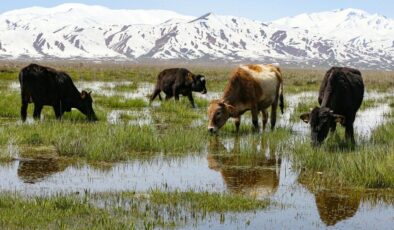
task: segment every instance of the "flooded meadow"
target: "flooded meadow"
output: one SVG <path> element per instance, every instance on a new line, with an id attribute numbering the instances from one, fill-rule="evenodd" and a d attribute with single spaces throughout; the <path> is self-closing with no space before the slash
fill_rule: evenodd
<path id="1" fill-rule="evenodd" d="M 96 81 L 81 79 L 75 81 L 77 89 L 93 90 L 94 108 L 99 119 L 97 123 L 88 123 L 77 110 L 65 114 L 61 122 L 55 119 L 52 108 L 45 108 L 40 121 L 34 121 L 31 117 L 33 105 L 29 106 L 28 119 L 25 124 L 20 121 L 19 83 L 14 80 L 1 80 L 0 123 L 0 217 L 0 227 L 20 228 L 85 227 L 83 218 L 74 223 L 62 218 L 58 221 L 38 215 L 32 223 L 26 223 L 23 219 L 7 220 L 6 217 L 27 214 L 9 210 L 8 202 L 30 208 L 37 208 L 61 214 L 65 209 L 79 214 L 69 217 L 76 220 L 84 215 L 85 211 L 93 213 L 103 220 L 102 226 L 117 226 L 121 228 L 151 229 L 158 228 L 203 229 L 319 229 L 391 229 L 394 224 L 394 140 L 394 122 L 393 117 L 394 99 L 393 88 L 367 87 L 364 102 L 355 120 L 356 148 L 349 148 L 344 141 L 344 131 L 342 127 L 337 127 L 337 133 L 331 135 L 323 146 L 316 150 L 311 147 L 309 141 L 309 127 L 298 118 L 301 113 L 317 105 L 317 93 L 319 81 L 298 87 L 306 90 L 298 91 L 297 84 L 287 85 L 285 76 L 285 114 L 279 114 L 276 129 L 252 132 L 251 115 L 247 112 L 242 120 L 240 132 L 236 134 L 233 121 L 229 121 L 216 136 L 207 132 L 206 108 L 210 100 L 220 97 L 228 75 L 225 71 L 209 76 L 215 71 L 207 70 L 206 76 L 208 83 L 211 77 L 214 85 L 208 85 L 208 95 L 193 93 L 197 108 L 193 110 L 185 96 L 178 103 L 173 100 L 149 102 L 149 96 L 153 91 L 155 80 L 155 72 L 150 77 L 140 78 L 138 73 L 129 78 Z M 292 82 L 306 77 L 302 75 Z"/>

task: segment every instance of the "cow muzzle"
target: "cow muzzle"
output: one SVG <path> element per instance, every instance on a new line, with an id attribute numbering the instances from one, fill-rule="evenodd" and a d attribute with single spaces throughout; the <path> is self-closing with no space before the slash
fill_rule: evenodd
<path id="1" fill-rule="evenodd" d="M 211 134 L 216 134 L 218 131 L 219 130 L 215 127 L 208 127 L 208 132 Z"/>

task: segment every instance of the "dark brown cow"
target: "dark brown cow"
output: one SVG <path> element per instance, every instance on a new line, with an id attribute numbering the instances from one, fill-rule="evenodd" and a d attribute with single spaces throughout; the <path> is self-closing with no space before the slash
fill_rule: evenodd
<path id="1" fill-rule="evenodd" d="M 321 107 L 315 107 L 311 112 L 302 114 L 300 117 L 303 121 L 310 124 L 311 128 L 311 140 L 313 145 L 320 145 L 328 135 L 329 131 L 333 132 L 335 131 L 337 122 L 344 126 L 346 130 L 346 139 L 351 141 L 354 146 L 355 141 L 354 138 L 353 124 L 355 120 L 356 113 L 360 107 L 363 100 L 364 90 L 364 86 L 362 77 L 360 71 L 355 69 L 344 67 L 333 67 L 327 71 L 320 88 L 318 101 Z"/>
<path id="2" fill-rule="evenodd" d="M 263 131 L 268 120 L 268 113 L 266 109 L 271 106 L 271 129 L 275 128 L 277 106 L 279 102 L 282 113 L 284 108 L 283 99 L 283 86 L 282 75 L 279 67 L 272 65 L 244 65 L 237 68 L 235 72 L 229 80 L 225 89 L 223 97 L 218 100 L 212 100 L 208 108 L 208 118 L 209 120 L 208 131 L 215 134 L 226 122 L 231 117 L 236 119 L 235 122 L 236 130 L 239 130 L 241 115 L 250 109 L 252 113 L 252 121 L 255 129 L 258 130 L 258 114 L 261 110 L 263 119 Z"/>
<path id="3" fill-rule="evenodd" d="M 187 96 L 193 107 L 195 107 L 194 100 L 192 96 L 192 91 L 199 92 L 203 94 L 207 93 L 205 77 L 202 75 L 196 75 L 192 73 L 188 70 L 183 68 L 173 68 L 171 69 L 166 69 L 159 73 L 157 80 L 156 86 L 152 95 L 149 101 L 153 101 L 158 95 L 160 100 L 162 99 L 160 93 L 162 90 L 166 95 L 166 100 L 167 100 L 174 96 L 175 100 L 179 100 L 179 95 Z"/>
<path id="4" fill-rule="evenodd" d="M 85 91 L 79 92 L 75 86 L 70 76 L 66 73 L 47 67 L 42 66 L 35 64 L 31 64 L 21 70 L 19 76 L 19 80 L 21 88 L 21 98 L 22 102 L 21 111 L 21 117 L 24 122 L 27 116 L 28 103 L 34 103 L 34 111 L 33 116 L 36 120 L 40 118 L 41 111 L 44 105 L 48 105 L 53 107 L 55 114 L 58 119 L 61 119 L 64 112 L 71 111 L 71 108 L 76 108 L 87 116 L 88 120 L 93 121 L 98 120 L 92 107 L 92 99 L 91 94 Z"/>

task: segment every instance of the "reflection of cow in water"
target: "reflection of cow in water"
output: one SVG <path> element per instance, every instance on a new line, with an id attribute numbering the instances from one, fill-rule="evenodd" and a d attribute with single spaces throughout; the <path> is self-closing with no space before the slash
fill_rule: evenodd
<path id="1" fill-rule="evenodd" d="M 252 152 L 245 153 L 241 153 L 240 149 L 240 140 L 237 136 L 234 141 L 234 147 L 229 153 L 223 144 L 219 141 L 218 137 L 211 137 L 208 149 L 208 155 L 207 157 L 209 168 L 220 172 L 227 187 L 231 191 L 235 193 L 245 194 L 253 196 L 266 196 L 274 194 L 277 190 L 279 182 L 279 174 L 278 167 L 281 161 L 275 158 L 275 149 L 267 145 L 266 141 L 261 140 L 261 143 L 252 143 L 253 147 Z"/>
<path id="2" fill-rule="evenodd" d="M 361 197 L 353 192 L 355 191 L 349 192 L 340 192 L 336 191 L 332 192 L 326 191 L 320 191 L 315 194 L 316 203 L 321 220 L 328 226 L 332 226 L 341 221 L 353 217 L 356 213 L 358 209 L 360 202 Z"/>
<path id="3" fill-rule="evenodd" d="M 318 190 L 314 189 L 313 183 L 300 177 L 299 182 L 309 191 L 314 194 L 317 208 L 320 218 L 325 225 L 330 226 L 334 226 L 339 222 L 353 217 L 356 213 L 360 204 L 362 195 L 358 192 L 353 190 L 324 190 L 320 189 Z"/>
<path id="4" fill-rule="evenodd" d="M 28 183 L 36 183 L 41 181 L 53 174 L 63 171 L 67 168 L 67 165 L 59 162 L 58 160 L 51 158 L 39 158 L 41 159 L 27 160 L 20 160 L 17 172 L 18 176 L 23 182 Z"/>

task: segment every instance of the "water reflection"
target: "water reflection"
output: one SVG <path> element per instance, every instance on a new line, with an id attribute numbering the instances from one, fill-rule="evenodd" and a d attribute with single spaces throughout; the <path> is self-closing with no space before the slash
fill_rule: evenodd
<path id="1" fill-rule="evenodd" d="M 339 223 L 351 218 L 356 215 L 362 202 L 363 193 L 354 189 L 347 190 L 343 189 L 327 189 L 319 182 L 313 179 L 313 175 L 303 175 L 297 181 L 310 192 L 314 197 L 317 211 L 322 222 L 327 226 L 333 226 Z"/>
<path id="2" fill-rule="evenodd" d="M 220 172 L 224 182 L 230 191 L 236 193 L 249 195 L 254 197 L 267 196 L 274 194 L 277 191 L 279 183 L 279 169 L 281 161 L 275 155 L 275 148 L 269 144 L 267 140 L 260 137 L 260 141 L 257 141 L 255 137 L 251 143 L 242 144 L 239 136 L 235 137 L 233 142 L 234 144 L 232 150 L 227 150 L 224 144 L 220 141 L 219 137 L 215 137 L 211 138 L 208 147 L 208 155 L 207 153 L 208 167 L 211 169 Z"/>
<path id="3" fill-rule="evenodd" d="M 320 191 L 313 195 L 315 195 L 316 204 L 320 218 L 327 226 L 331 226 L 335 225 L 339 222 L 347 219 L 352 217 L 356 214 L 360 204 L 361 199 L 359 194 L 355 193 L 354 191 L 350 192 L 346 191 Z"/>
<path id="4" fill-rule="evenodd" d="M 30 159 L 20 160 L 18 165 L 17 174 L 20 179 L 25 183 L 36 183 L 44 180 L 50 176 L 56 173 L 64 171 L 67 167 L 67 164 L 61 163 L 56 159 L 50 158 L 39 158 L 37 159 Z"/>

